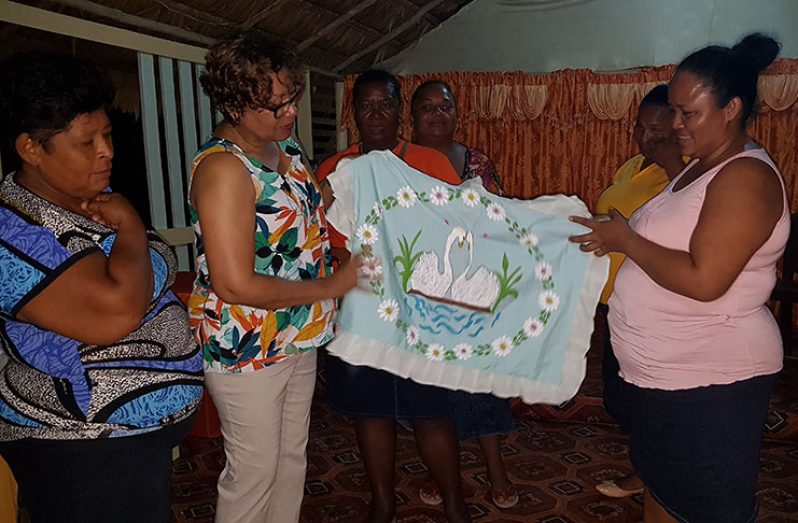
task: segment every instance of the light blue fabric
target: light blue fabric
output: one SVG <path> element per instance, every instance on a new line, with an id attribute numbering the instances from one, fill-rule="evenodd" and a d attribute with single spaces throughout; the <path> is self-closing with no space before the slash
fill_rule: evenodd
<path id="1" fill-rule="evenodd" d="M 592 329 L 592 317 L 607 271 L 607 261 L 579 251 L 578 246 L 567 241 L 567 237 L 582 231 L 581 227 L 567 220 L 568 214 L 587 214 L 585 206 L 575 198 L 561 196 L 525 201 L 502 198 L 486 192 L 477 181 L 453 187 L 410 168 L 390 152 L 374 152 L 350 162 L 329 177 L 339 206 L 351 202 L 353 252 L 362 251 L 366 258 L 364 273 L 383 276 L 380 282 L 370 282 L 371 292 L 352 291 L 342 303 L 339 334 L 329 349 L 350 363 L 374 366 L 426 383 L 475 392 L 491 392 L 504 397 L 521 396 L 527 402 L 561 403 L 574 395 L 584 375 L 584 359 Z M 334 227 L 342 214 L 340 207 L 329 214 Z M 351 198 L 337 199 L 351 188 Z"/>

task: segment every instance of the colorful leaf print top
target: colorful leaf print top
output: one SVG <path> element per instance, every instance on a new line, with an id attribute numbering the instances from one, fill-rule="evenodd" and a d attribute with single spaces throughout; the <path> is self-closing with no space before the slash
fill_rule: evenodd
<path id="1" fill-rule="evenodd" d="M 251 372 L 273 364 L 289 356 L 319 347 L 332 339 L 336 305 L 332 298 L 310 304 L 270 310 L 226 303 L 213 291 L 202 240 L 202 233 L 196 210 L 189 204 L 192 223 L 197 239 L 197 277 L 189 303 L 189 312 L 195 339 L 203 349 L 206 371 L 225 373 Z M 279 143 L 281 152 L 290 158 L 290 166 L 284 175 L 274 171 L 244 153 L 235 143 L 214 137 L 202 147 L 194 158 L 193 170 L 210 154 L 226 153 L 235 155 L 248 170 L 255 189 L 256 222 L 254 240 L 254 271 L 259 274 L 296 281 L 323 278 L 332 273 L 327 224 L 323 213 L 320 189 L 302 165 L 300 148 L 292 139 Z"/>
<path id="2" fill-rule="evenodd" d="M 171 290 L 176 272 L 176 260 L 169 247 L 152 233 L 148 239 L 154 278 L 154 290 L 149 309 L 138 328 L 118 342 L 102 346 L 85 344 L 18 319 L 18 312 L 65 271 L 88 255 L 100 252 L 109 254 L 116 238 L 115 231 L 42 199 L 16 183 L 12 173 L 0 184 L 0 348 L 10 357 L 0 380 L 0 441 L 24 438 L 51 439 L 88 439 L 123 436 L 146 432 L 183 420 L 197 409 L 202 393 L 202 356 L 192 339 L 185 308 Z"/>

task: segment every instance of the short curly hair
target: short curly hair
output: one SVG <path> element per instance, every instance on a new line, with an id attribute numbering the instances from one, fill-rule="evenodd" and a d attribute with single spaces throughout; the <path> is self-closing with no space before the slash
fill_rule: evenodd
<path id="1" fill-rule="evenodd" d="M 245 109 L 260 109 L 269 107 L 269 101 L 273 94 L 272 75 L 276 75 L 281 71 L 286 71 L 294 86 L 301 87 L 304 79 L 304 68 L 294 50 L 290 47 L 259 31 L 249 30 L 231 35 L 213 45 L 207 53 L 205 69 L 200 78 L 201 85 L 211 101 L 213 108 L 221 113 L 225 119 L 234 125 L 238 124 Z"/>
<path id="2" fill-rule="evenodd" d="M 5 115 L 3 122 L 3 134 L 11 144 L 20 135 L 26 133 L 34 140 L 46 147 L 53 136 L 66 130 L 77 116 L 111 108 L 114 97 L 114 87 L 108 76 L 91 63 L 65 55 L 37 52 L 16 55 L 4 62 L 0 69 L 3 80 L 0 84 L 0 107 Z"/>

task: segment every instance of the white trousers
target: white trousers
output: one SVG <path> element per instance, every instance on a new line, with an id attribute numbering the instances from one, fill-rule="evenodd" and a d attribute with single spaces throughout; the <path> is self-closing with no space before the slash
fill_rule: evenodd
<path id="1" fill-rule="evenodd" d="M 219 414 L 227 462 L 218 480 L 218 494 L 215 523 L 298 523 L 306 473 L 306 450 L 311 402 L 315 384 L 317 351 L 309 351 L 260 370 L 242 374 L 206 373 L 206 384 Z"/>

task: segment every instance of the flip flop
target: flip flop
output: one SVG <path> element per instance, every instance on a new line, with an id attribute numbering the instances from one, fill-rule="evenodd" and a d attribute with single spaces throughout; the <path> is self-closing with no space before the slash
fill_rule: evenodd
<path id="1" fill-rule="evenodd" d="M 517 505 L 519 500 L 519 496 L 514 486 L 510 485 L 507 489 L 501 490 L 494 488 L 491 489 L 491 495 L 494 505 L 501 509 L 509 509 Z"/>
<path id="2" fill-rule="evenodd" d="M 607 497 L 616 498 L 622 498 L 631 496 L 635 494 L 641 493 L 645 490 L 642 488 L 631 490 L 622 489 L 614 480 L 607 480 L 596 485 L 596 490 Z"/>
<path id="3" fill-rule="evenodd" d="M 418 495 L 423 504 L 433 506 L 437 506 L 443 504 L 443 499 L 437 486 L 431 482 L 425 482 L 419 489 Z"/>

